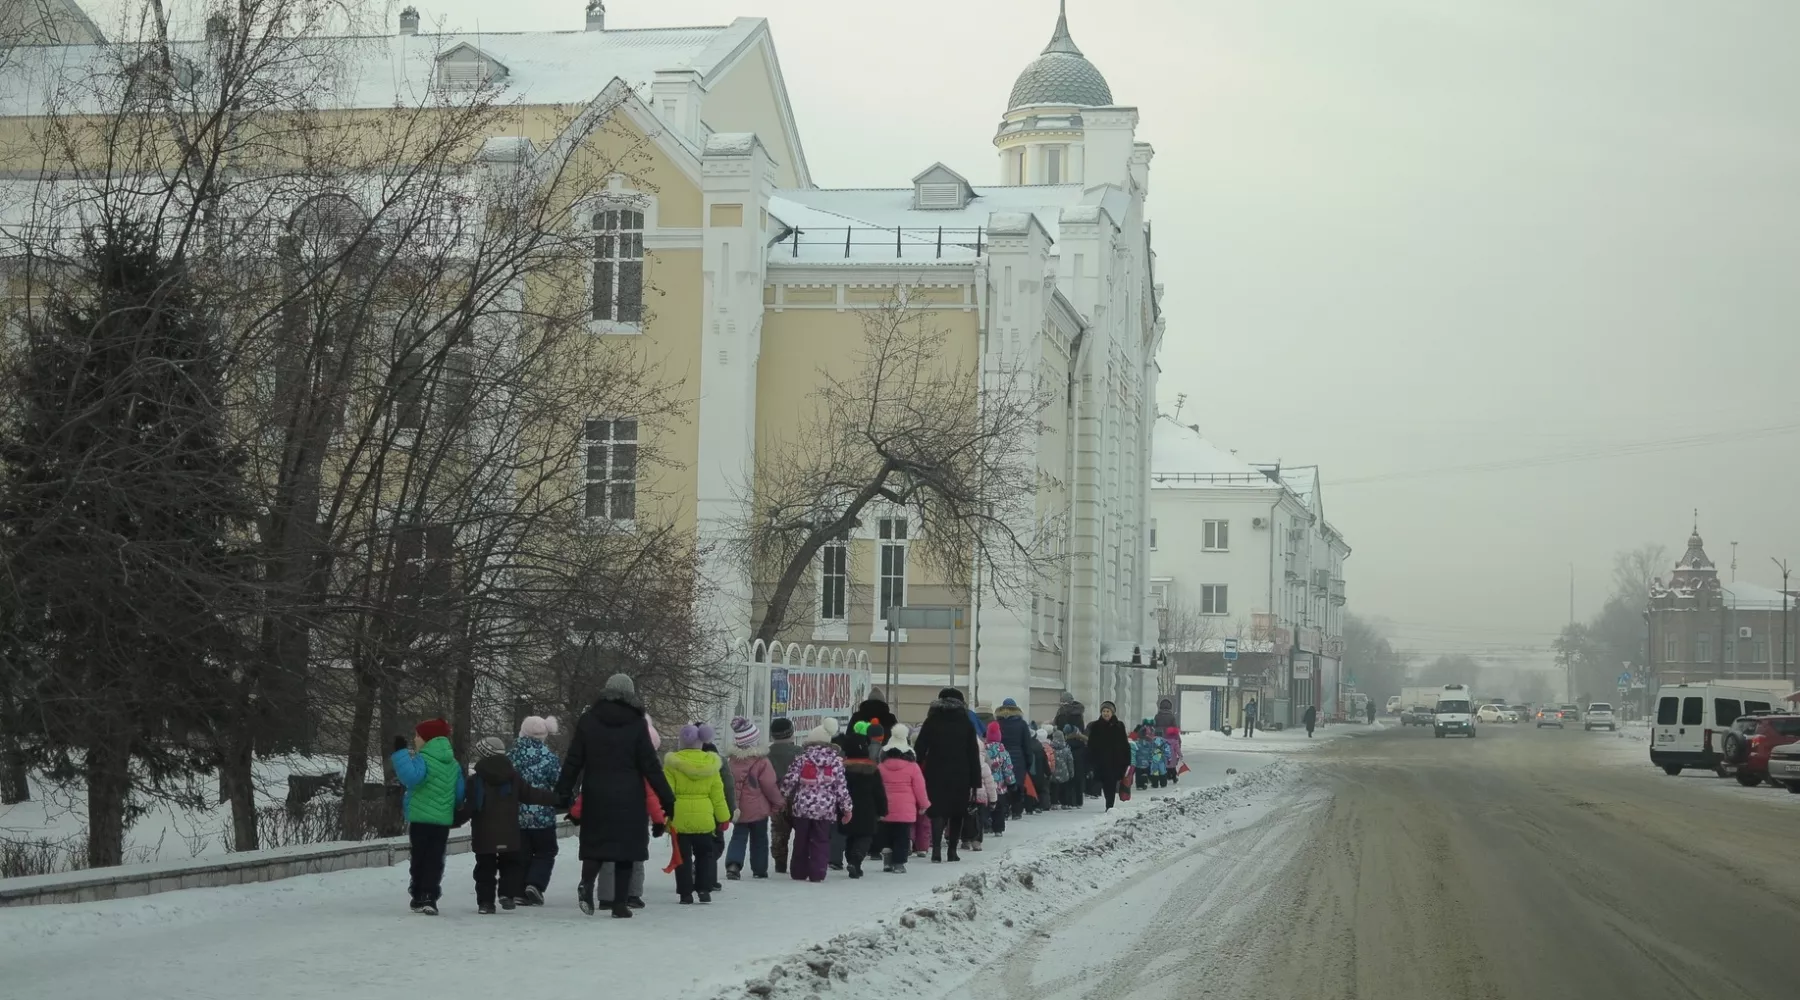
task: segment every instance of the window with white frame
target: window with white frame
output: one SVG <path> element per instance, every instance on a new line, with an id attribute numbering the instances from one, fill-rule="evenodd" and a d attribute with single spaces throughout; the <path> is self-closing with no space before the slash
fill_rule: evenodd
<path id="1" fill-rule="evenodd" d="M 877 601 L 876 613 L 880 621 L 887 622 L 887 608 L 906 606 L 906 585 L 908 530 L 907 518 L 901 517 L 882 517 L 878 523 Z"/>
<path id="2" fill-rule="evenodd" d="M 1665 642 L 1665 653 L 1664 662 L 1669 663 L 1679 662 L 1679 651 L 1678 638 L 1675 636 L 1667 636 Z"/>
<path id="3" fill-rule="evenodd" d="M 635 519 L 638 444 L 638 422 L 634 419 L 588 419 L 585 425 L 586 460 L 585 465 L 585 514 L 590 518 L 626 521 Z"/>
<path id="4" fill-rule="evenodd" d="M 1729 633 L 1721 633 L 1721 644 L 1724 663 L 1736 663 L 1736 641 Z"/>
<path id="5" fill-rule="evenodd" d="M 1157 550 L 1158 538 L 1158 523 L 1157 519 L 1153 518 L 1149 522 L 1149 548 L 1153 551 Z"/>
<path id="6" fill-rule="evenodd" d="M 592 316 L 594 320 L 633 324 L 642 322 L 645 213 L 638 209 L 623 207 L 607 207 L 596 211 L 592 220 L 593 241 Z"/>
<path id="7" fill-rule="evenodd" d="M 1229 522 L 1225 520 L 1204 520 L 1203 525 L 1203 549 L 1207 551 L 1229 551 Z"/>
<path id="8" fill-rule="evenodd" d="M 1753 663 L 1764 663 L 1768 661 L 1768 647 L 1767 638 L 1759 637 L 1753 641 Z"/>
<path id="9" fill-rule="evenodd" d="M 1712 663 L 1711 639 L 1710 633 L 1702 631 L 1697 633 L 1695 637 L 1695 663 Z"/>
<path id="10" fill-rule="evenodd" d="M 848 538 L 841 535 L 826 543 L 821 550 L 820 587 L 820 610 L 819 617 L 821 625 L 840 624 L 847 621 L 848 566 Z"/>
<path id="11" fill-rule="evenodd" d="M 1207 615 L 1228 615 L 1227 585 L 1201 585 L 1201 613 Z"/>
<path id="12" fill-rule="evenodd" d="M 1045 182 L 1049 184 L 1058 184 L 1062 183 L 1064 160 L 1064 148 L 1059 146 L 1049 146 L 1044 149 L 1045 177 Z"/>

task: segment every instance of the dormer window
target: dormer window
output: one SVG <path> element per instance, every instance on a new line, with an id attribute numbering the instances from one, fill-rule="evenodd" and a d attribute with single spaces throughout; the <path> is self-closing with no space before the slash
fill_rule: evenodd
<path id="1" fill-rule="evenodd" d="M 462 43 L 451 49 L 438 58 L 436 80 L 438 87 L 447 90 L 470 90 L 505 80 L 509 72 L 505 65 L 488 56 L 473 45 Z"/>
<path id="2" fill-rule="evenodd" d="M 965 208 L 975 197 L 975 193 L 965 178 L 941 163 L 936 163 L 913 179 L 915 191 L 914 210 L 959 210 Z"/>

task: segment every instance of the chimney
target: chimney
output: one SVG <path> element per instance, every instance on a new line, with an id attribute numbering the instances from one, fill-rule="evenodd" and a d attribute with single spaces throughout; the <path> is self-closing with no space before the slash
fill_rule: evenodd
<path id="1" fill-rule="evenodd" d="M 604 31 L 605 21 L 605 8 L 603 0 L 589 0 L 586 7 L 585 31 Z"/>
<path id="2" fill-rule="evenodd" d="M 205 24 L 205 39 L 209 42 L 216 42 L 224 40 L 230 32 L 230 20 L 223 12 L 215 12 L 207 17 Z"/>
<path id="3" fill-rule="evenodd" d="M 416 35 L 418 32 L 420 16 L 418 9 L 414 6 L 409 5 L 402 10 L 399 15 L 399 35 Z"/>

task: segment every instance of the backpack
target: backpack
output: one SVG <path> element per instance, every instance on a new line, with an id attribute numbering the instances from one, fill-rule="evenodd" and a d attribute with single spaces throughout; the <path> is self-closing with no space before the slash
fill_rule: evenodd
<path id="1" fill-rule="evenodd" d="M 813 760 L 809 758 L 803 761 L 799 776 L 800 783 L 809 786 L 818 786 L 821 782 L 830 780 L 834 770 L 828 765 L 822 768 Z"/>

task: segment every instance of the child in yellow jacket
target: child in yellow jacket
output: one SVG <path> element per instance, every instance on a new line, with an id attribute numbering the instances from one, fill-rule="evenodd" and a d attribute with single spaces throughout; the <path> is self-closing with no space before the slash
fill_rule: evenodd
<path id="1" fill-rule="evenodd" d="M 683 727 L 680 736 L 680 748 L 665 759 L 665 775 L 675 797 L 675 811 L 667 828 L 675 835 L 682 860 L 676 871 L 677 888 L 681 904 L 692 904 L 697 890 L 699 903 L 711 903 L 711 889 L 717 882 L 717 835 L 728 827 L 731 814 L 726 801 L 722 774 L 723 762 L 717 754 L 701 749 L 714 738 L 711 726 L 691 724 Z"/>

